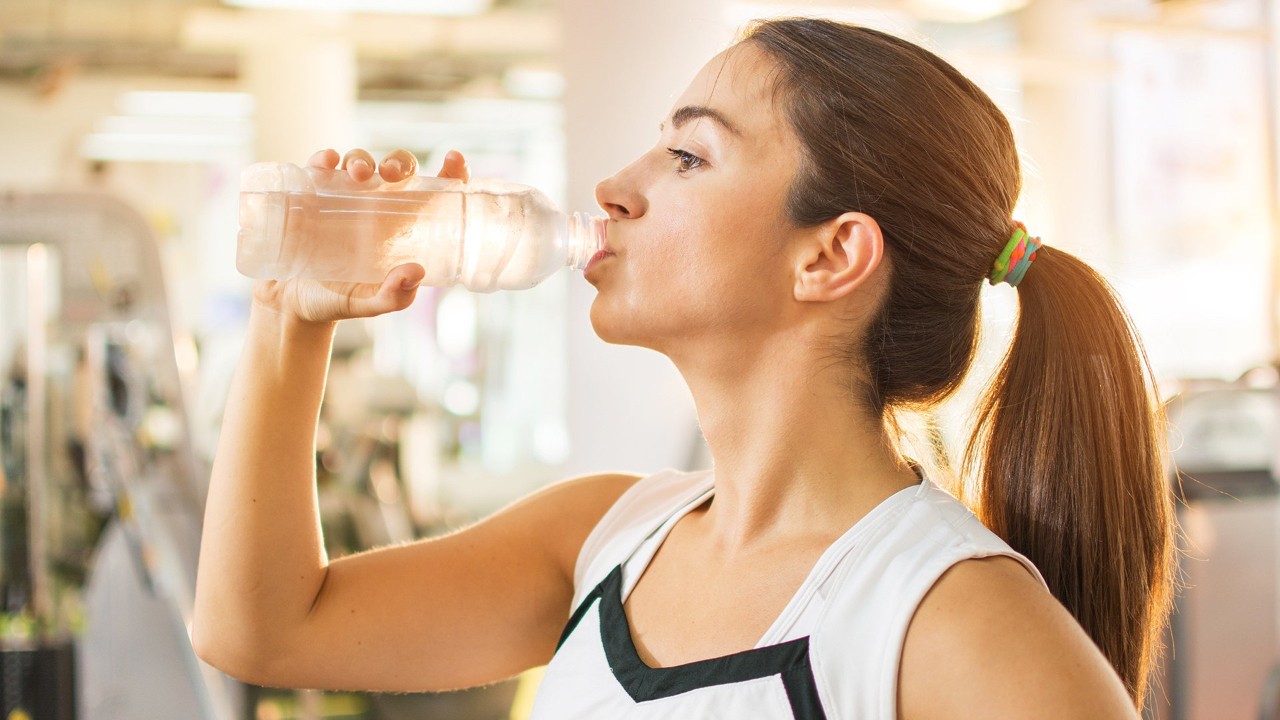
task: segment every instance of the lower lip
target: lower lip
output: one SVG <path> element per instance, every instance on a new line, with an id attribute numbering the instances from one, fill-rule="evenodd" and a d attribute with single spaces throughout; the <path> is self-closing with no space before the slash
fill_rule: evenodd
<path id="1" fill-rule="evenodd" d="M 584 269 L 584 274 L 590 272 L 593 267 L 606 258 L 614 256 L 614 253 L 605 250 L 601 250 L 594 255 L 588 262 Z"/>

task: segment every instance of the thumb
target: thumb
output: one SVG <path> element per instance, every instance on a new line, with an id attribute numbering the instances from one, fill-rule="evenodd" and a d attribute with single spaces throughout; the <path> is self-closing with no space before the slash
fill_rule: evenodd
<path id="1" fill-rule="evenodd" d="M 420 264 L 408 263 L 392 269 L 383 280 L 375 294 L 369 297 L 353 300 L 353 311 L 362 316 L 370 317 L 404 309 L 413 303 L 420 284 L 425 276 L 425 270 Z"/>

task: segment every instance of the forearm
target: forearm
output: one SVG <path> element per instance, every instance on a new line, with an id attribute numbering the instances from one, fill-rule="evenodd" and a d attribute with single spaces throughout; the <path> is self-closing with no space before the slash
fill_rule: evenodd
<path id="1" fill-rule="evenodd" d="M 228 397 L 209 488 L 199 562 L 193 636 L 198 652 L 216 664 L 254 664 L 255 647 L 270 655 L 306 617 L 325 577 L 326 562 L 319 524 L 315 482 L 315 431 L 327 373 L 333 330 L 333 324 L 305 324 L 256 306 L 251 315 L 246 341 Z"/>

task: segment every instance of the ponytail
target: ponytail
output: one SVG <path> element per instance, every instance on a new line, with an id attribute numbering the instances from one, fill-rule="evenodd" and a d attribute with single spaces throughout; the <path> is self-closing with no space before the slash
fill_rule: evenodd
<path id="1" fill-rule="evenodd" d="M 1076 618 L 1118 672 L 1138 708 L 1143 705 L 1148 675 L 1156 659 L 1171 600 L 1174 566 L 1172 534 L 1173 513 L 1166 473 L 1163 416 L 1151 369 L 1131 321 L 1107 281 L 1080 259 L 1048 246 L 1039 250 L 1034 267 L 1017 287 L 1020 308 L 1011 348 L 978 404 L 975 427 L 964 456 L 965 476 L 975 480 L 969 502 L 984 523 L 1038 567 L 1052 592 Z"/>

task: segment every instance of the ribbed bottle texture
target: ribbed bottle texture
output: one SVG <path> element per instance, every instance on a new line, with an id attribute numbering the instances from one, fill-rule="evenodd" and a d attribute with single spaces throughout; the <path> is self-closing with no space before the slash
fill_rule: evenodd
<path id="1" fill-rule="evenodd" d="M 578 213 L 566 217 L 543 193 L 531 187 L 494 180 L 459 181 L 418 175 L 392 185 L 375 178 L 359 184 L 344 171 L 300 167 L 285 163 L 259 163 L 242 172 L 236 266 L 241 273 L 257 279 L 301 278 L 378 284 L 397 265 L 414 261 L 427 269 L 423 284 L 441 286 L 459 284 L 478 292 L 530 288 L 563 267 L 582 269 L 590 258 L 604 246 L 605 219 Z"/>

